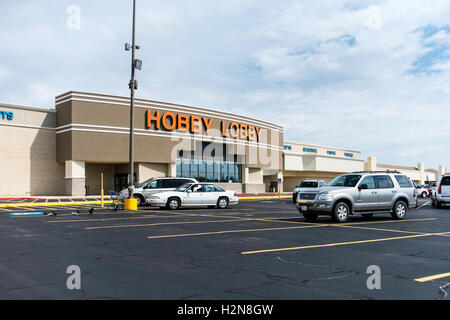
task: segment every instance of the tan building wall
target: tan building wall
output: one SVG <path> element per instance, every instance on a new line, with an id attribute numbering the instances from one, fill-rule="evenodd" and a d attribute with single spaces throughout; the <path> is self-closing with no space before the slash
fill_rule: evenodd
<path id="1" fill-rule="evenodd" d="M 378 163 L 375 157 L 370 156 L 365 163 L 365 170 L 372 171 L 382 171 L 389 170 L 393 171 L 396 170 L 406 175 L 412 179 L 415 183 L 423 185 L 428 181 L 436 181 L 438 177 L 443 173 L 438 170 L 430 169 L 426 169 L 423 163 L 418 163 L 417 167 Z M 443 170 L 444 166 L 440 166 L 440 170 Z"/>
<path id="2" fill-rule="evenodd" d="M 304 180 L 325 180 L 327 183 L 340 174 L 364 170 L 364 162 L 360 151 L 324 146 L 308 144 L 290 141 L 284 141 L 284 159 L 283 182 L 283 191 L 290 192 Z"/>
<path id="3" fill-rule="evenodd" d="M 171 174 L 169 174 L 168 168 L 168 164 L 150 163 L 139 163 L 138 166 L 138 181 L 141 182 L 154 177 L 162 177 L 171 176 Z"/>
<path id="4" fill-rule="evenodd" d="M 135 142 L 134 146 L 135 168 L 137 181 L 143 181 L 150 177 L 167 176 L 176 176 L 175 170 L 180 150 L 187 154 L 200 152 L 200 158 L 207 159 L 213 154 L 222 153 L 222 146 L 226 145 L 226 154 L 239 157 L 238 164 L 242 165 L 242 184 L 225 184 L 226 187 L 239 192 L 264 192 L 263 169 L 278 171 L 282 170 L 283 162 L 283 127 L 262 121 L 224 112 L 148 100 L 136 99 L 135 103 L 134 134 Z M 57 119 L 56 129 L 57 141 L 57 161 L 69 163 L 74 162 L 119 164 L 129 162 L 129 98 L 80 92 L 69 92 L 56 98 Z M 78 177 L 66 175 L 66 188 L 71 192 L 77 188 L 80 182 Z M 91 194 L 98 187 L 91 187 L 92 172 L 85 172 Z M 202 146 L 206 146 L 202 156 Z"/>
<path id="5" fill-rule="evenodd" d="M 282 167 L 283 141 L 283 129 L 273 124 L 228 113 L 149 100 L 136 99 L 134 124 L 135 128 L 135 161 L 145 163 L 175 163 L 177 150 L 189 148 L 193 149 L 195 141 L 223 143 L 228 144 L 232 153 L 244 156 L 244 164 L 251 167 L 269 168 L 278 170 Z M 100 162 L 113 163 L 128 162 L 129 126 L 129 98 L 77 92 L 69 92 L 56 98 L 57 120 L 57 129 L 58 161 L 76 160 L 88 162 Z M 200 132 L 194 133 L 190 131 L 182 130 L 176 124 L 174 129 L 168 130 L 163 124 L 172 125 L 171 117 L 163 118 L 164 114 L 171 114 L 176 118 L 185 115 L 189 117 L 188 125 L 192 128 L 192 117 L 197 117 L 205 121 L 210 121 L 208 128 L 202 123 Z M 247 128 L 247 134 L 252 126 L 259 133 L 257 142 L 249 139 L 250 133 L 241 138 L 244 131 L 240 129 L 240 135 L 236 138 L 232 137 L 232 125 Z M 149 111 L 152 118 L 159 112 L 159 121 L 148 121 Z"/>
<path id="6" fill-rule="evenodd" d="M 0 149 L 2 153 L 0 159 L 1 175 L 0 196 L 27 196 L 52 195 L 63 195 L 65 190 L 64 183 L 64 164 L 56 162 L 56 141 L 55 128 L 56 115 L 54 110 L 31 108 L 20 106 L 0 104 L 0 111 L 13 112 L 14 118 L 8 121 L 0 120 Z"/>
<path id="7" fill-rule="evenodd" d="M 97 164 L 87 163 L 85 167 L 86 169 L 85 175 L 86 179 L 85 183 L 88 187 L 88 195 L 99 195 L 101 192 L 101 176 L 103 172 L 103 179 L 104 189 L 105 195 L 108 195 L 108 190 L 115 190 L 115 183 L 114 179 L 115 175 L 115 166 L 110 164 Z"/>

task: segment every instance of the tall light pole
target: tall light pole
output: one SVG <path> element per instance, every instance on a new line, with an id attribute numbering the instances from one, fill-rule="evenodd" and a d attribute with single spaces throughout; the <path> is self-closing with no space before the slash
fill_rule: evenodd
<path id="1" fill-rule="evenodd" d="M 130 124 L 129 147 L 129 170 L 128 193 L 128 197 L 130 200 L 133 196 L 134 190 L 134 129 L 134 92 L 137 88 L 137 82 L 135 79 L 135 69 L 141 70 L 142 65 L 142 61 L 135 59 L 135 50 L 140 48 L 135 45 L 135 32 L 136 10 L 136 0 L 133 0 L 133 10 L 132 33 L 132 41 L 131 48 L 127 42 L 125 45 L 125 50 L 129 51 L 131 49 L 132 54 L 131 59 L 131 79 L 129 83 L 130 93 Z"/>

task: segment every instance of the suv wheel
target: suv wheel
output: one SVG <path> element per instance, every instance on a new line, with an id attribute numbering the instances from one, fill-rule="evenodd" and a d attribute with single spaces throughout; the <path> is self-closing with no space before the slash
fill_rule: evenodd
<path id="1" fill-rule="evenodd" d="M 312 222 L 316 220 L 318 216 L 318 214 L 316 213 L 307 212 L 303 212 L 303 215 L 306 220 Z"/>
<path id="2" fill-rule="evenodd" d="M 218 208 L 223 209 L 227 208 L 229 203 L 228 199 L 226 197 L 222 197 L 218 199 L 217 206 Z"/>
<path id="3" fill-rule="evenodd" d="M 408 211 L 408 209 L 407 204 L 403 201 L 397 201 L 395 204 L 391 214 L 394 219 L 396 219 L 400 220 L 405 218 Z"/>
<path id="4" fill-rule="evenodd" d="M 180 204 L 180 200 L 176 198 L 170 198 L 169 200 L 168 198 L 167 207 L 168 209 L 175 210 L 179 208 L 181 203 Z"/>
<path id="5" fill-rule="evenodd" d="M 332 213 L 332 217 L 334 221 L 341 223 L 346 222 L 349 218 L 350 213 L 350 209 L 348 205 L 344 202 L 340 202 L 336 204 Z"/>

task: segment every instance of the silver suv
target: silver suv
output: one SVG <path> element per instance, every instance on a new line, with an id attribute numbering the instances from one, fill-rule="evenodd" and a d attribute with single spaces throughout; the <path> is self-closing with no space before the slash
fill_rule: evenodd
<path id="1" fill-rule="evenodd" d="M 397 171 L 377 171 L 375 172 L 356 172 L 349 174 L 345 174 L 338 176 L 325 186 L 315 191 L 310 192 L 302 191 L 298 194 L 297 205 L 298 210 L 308 221 L 314 221 L 320 215 L 331 215 L 334 221 L 339 222 L 343 222 L 347 221 L 350 215 L 357 213 L 367 218 L 372 216 L 375 213 L 390 213 L 394 219 L 404 219 L 409 209 L 417 206 L 417 192 L 410 178 Z"/>
<path id="2" fill-rule="evenodd" d="M 159 193 L 167 191 L 172 191 L 176 189 L 182 185 L 188 183 L 197 183 L 197 179 L 187 178 L 180 178 L 164 177 L 162 178 L 151 178 L 141 183 L 137 184 L 134 188 L 133 196 L 137 199 L 138 205 L 146 204 L 146 200 L 154 193 Z M 119 192 L 119 199 L 124 199 L 128 198 L 129 193 L 127 188 Z"/>
<path id="3" fill-rule="evenodd" d="M 302 188 L 303 189 L 308 188 L 309 189 L 313 188 L 314 189 L 323 187 L 325 185 L 325 181 L 323 180 L 303 180 L 295 189 L 294 188 L 292 200 L 293 198 L 293 203 L 296 203 L 298 195 L 298 194 Z M 306 191 L 308 190 L 303 190 Z"/>
<path id="4" fill-rule="evenodd" d="M 450 175 L 443 175 L 438 179 L 437 184 L 436 183 L 437 187 L 433 192 L 432 199 L 432 204 L 434 207 L 441 208 L 445 206 L 450 205 Z"/>

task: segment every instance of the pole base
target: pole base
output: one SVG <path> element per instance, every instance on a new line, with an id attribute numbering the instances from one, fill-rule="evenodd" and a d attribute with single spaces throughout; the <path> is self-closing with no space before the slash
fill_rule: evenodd
<path id="1" fill-rule="evenodd" d="M 136 211 L 138 208 L 137 203 L 137 199 L 131 198 L 133 199 L 125 199 L 124 202 L 124 208 L 125 210 L 129 210 Z"/>

